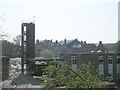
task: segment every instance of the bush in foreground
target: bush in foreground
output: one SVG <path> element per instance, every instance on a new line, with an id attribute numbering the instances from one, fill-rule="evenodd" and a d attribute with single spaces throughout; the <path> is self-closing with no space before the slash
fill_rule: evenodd
<path id="1" fill-rule="evenodd" d="M 88 63 L 89 64 L 82 64 L 78 70 L 77 71 L 77 72 L 73 70 L 72 69 L 70 66 L 62 62 L 58 61 L 54 61 L 56 60 L 52 61 L 50 65 L 44 69 L 44 75 L 47 75 L 47 80 L 46 78 L 45 82 L 42 83 L 45 89 L 46 88 L 50 88 L 64 86 L 66 88 L 100 88 L 99 81 L 98 71 L 96 70 L 95 69 L 92 64 Z"/>

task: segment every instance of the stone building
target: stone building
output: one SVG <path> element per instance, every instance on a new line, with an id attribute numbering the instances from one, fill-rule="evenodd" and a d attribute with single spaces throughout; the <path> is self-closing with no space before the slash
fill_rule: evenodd
<path id="1" fill-rule="evenodd" d="M 2 79 L 3 81 L 9 78 L 9 58 L 5 56 L 2 56 Z"/>
<path id="2" fill-rule="evenodd" d="M 101 80 L 104 80 L 105 78 L 105 77 L 109 76 L 113 77 L 113 81 L 118 81 L 116 80 L 120 79 L 120 55 L 116 53 L 87 53 L 89 54 L 81 53 L 65 53 L 61 54 L 61 60 L 65 62 L 71 66 L 73 70 L 77 71 L 78 70 L 80 65 L 84 63 L 89 63 L 89 62 L 93 64 L 96 70 L 97 68 L 99 71 L 99 75 Z"/>

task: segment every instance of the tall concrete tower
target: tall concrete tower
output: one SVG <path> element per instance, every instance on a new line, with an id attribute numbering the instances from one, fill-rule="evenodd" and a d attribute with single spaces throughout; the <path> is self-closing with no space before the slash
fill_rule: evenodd
<path id="1" fill-rule="evenodd" d="M 32 61 L 34 57 L 35 59 L 35 24 L 31 22 L 29 23 L 22 23 L 21 27 L 22 29 L 22 36 L 21 41 L 22 39 L 21 44 L 21 51 L 22 55 L 21 53 L 22 57 L 22 74 L 24 71 L 24 65 L 26 62 L 28 72 L 31 68 L 30 65 L 31 67 L 31 59 Z"/>

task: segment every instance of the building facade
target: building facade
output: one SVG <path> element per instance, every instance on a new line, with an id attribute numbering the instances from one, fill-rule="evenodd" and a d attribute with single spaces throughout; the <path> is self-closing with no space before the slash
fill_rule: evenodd
<path id="1" fill-rule="evenodd" d="M 61 57 L 60 57 L 62 61 L 63 61 L 71 66 L 73 70 L 77 71 L 79 68 L 81 64 L 85 63 L 89 63 L 90 62 L 93 66 L 94 64 L 95 69 L 98 69 L 99 71 L 99 76 L 101 80 L 103 80 L 107 77 L 109 76 L 113 78 L 113 81 L 118 81 L 116 80 L 120 79 L 120 55 L 116 53 L 91 53 L 87 54 L 77 53 L 64 53 L 66 54 L 61 54 Z"/>

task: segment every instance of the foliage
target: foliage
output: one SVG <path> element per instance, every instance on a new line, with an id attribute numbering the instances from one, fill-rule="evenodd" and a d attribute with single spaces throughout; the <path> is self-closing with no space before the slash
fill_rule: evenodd
<path id="1" fill-rule="evenodd" d="M 105 77 L 105 81 L 107 81 L 111 82 L 113 79 L 114 78 L 110 76 L 106 76 L 108 77 Z"/>
<path id="2" fill-rule="evenodd" d="M 54 61 L 45 69 L 44 70 L 44 75 L 47 75 L 48 76 L 48 81 L 47 79 L 46 82 L 43 83 L 44 87 L 51 88 L 49 87 L 64 86 L 67 88 L 98 88 L 100 87 L 99 82 L 98 71 L 94 69 L 93 65 L 89 63 L 87 64 L 83 64 L 81 65 L 79 70 L 77 71 L 79 72 L 76 72 L 73 70 L 72 69 L 70 66 L 62 62 L 58 61 Z M 50 79 L 52 78 L 54 80 L 49 80 Z"/>
<path id="3" fill-rule="evenodd" d="M 6 40 L 3 40 L 2 43 L 2 52 L 3 56 L 7 56 L 11 58 L 15 57 L 19 57 L 20 55 L 20 47 L 18 45 L 14 45 L 14 44 Z"/>
<path id="4" fill-rule="evenodd" d="M 21 36 L 22 35 L 18 35 L 14 38 L 13 39 L 13 44 L 20 46 Z"/>

